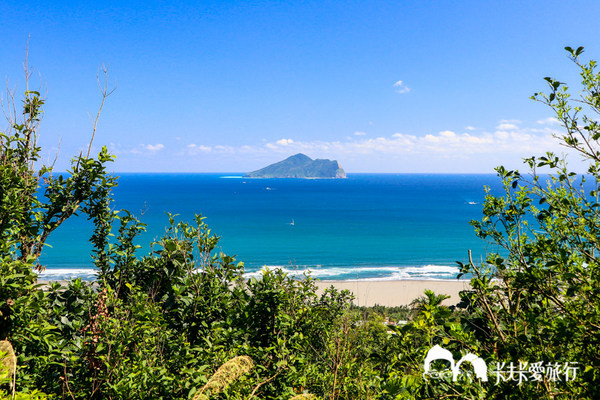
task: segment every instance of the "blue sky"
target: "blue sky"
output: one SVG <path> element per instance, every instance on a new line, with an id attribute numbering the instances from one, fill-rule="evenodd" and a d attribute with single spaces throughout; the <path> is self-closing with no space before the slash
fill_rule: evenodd
<path id="1" fill-rule="evenodd" d="M 70 156 L 87 146 L 92 126 L 88 114 L 96 114 L 100 99 L 95 76 L 100 65 L 107 64 L 111 83 L 117 82 L 117 90 L 107 101 L 99 123 L 95 147 L 105 144 L 118 157 L 112 168 L 119 172 L 241 172 L 253 170 L 301 151 L 314 158 L 337 158 L 348 172 L 463 172 L 492 173 L 494 165 L 520 166 L 520 158 L 560 148 L 550 135 L 561 130 L 551 119 L 551 110 L 528 99 L 536 91 L 545 90 L 544 76 L 552 76 L 576 86 L 578 78 L 575 66 L 567 59 L 563 46 L 586 46 L 586 58 L 600 59 L 600 1 L 259 1 L 201 1 L 173 2 L 149 0 L 142 2 L 120 1 L 87 2 L 6 0 L 0 3 L 0 57 L 3 77 L 17 95 L 24 90 L 22 67 L 29 34 L 29 63 L 34 71 L 30 85 L 43 88 L 47 101 L 40 139 L 48 158 L 53 158 L 61 141 L 57 169 L 65 170 Z"/>

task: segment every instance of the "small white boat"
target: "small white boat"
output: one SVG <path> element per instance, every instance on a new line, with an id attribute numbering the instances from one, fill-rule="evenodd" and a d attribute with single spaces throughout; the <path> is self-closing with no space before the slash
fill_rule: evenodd
<path id="1" fill-rule="evenodd" d="M 292 226 L 296 225 L 295 224 L 295 222 L 293 218 L 292 220 L 289 224 Z"/>

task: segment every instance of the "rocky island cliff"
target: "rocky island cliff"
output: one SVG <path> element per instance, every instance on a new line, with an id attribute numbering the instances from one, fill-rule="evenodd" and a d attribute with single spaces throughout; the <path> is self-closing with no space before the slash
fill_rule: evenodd
<path id="1" fill-rule="evenodd" d="M 304 154 L 299 153 L 279 162 L 270 165 L 261 169 L 245 174 L 244 177 L 251 178 L 293 178 L 316 179 L 325 179 L 346 178 L 345 172 L 337 160 L 319 159 L 314 160 Z"/>

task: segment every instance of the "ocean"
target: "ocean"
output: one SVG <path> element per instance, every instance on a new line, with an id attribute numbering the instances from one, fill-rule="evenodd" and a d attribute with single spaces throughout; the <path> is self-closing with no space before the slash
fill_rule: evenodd
<path id="1" fill-rule="evenodd" d="M 501 182 L 495 175 L 423 174 L 348 174 L 348 179 L 328 180 L 279 179 L 246 179 L 240 174 L 125 174 L 119 174 L 119 186 L 114 189 L 114 209 L 127 209 L 147 225 L 147 231 L 138 238 L 140 256 L 148 252 L 150 242 L 162 236 L 168 223 L 167 212 L 178 214 L 177 220 L 192 221 L 194 213 L 202 214 L 211 231 L 221 237 L 218 249 L 244 263 L 247 277 L 256 276 L 264 268 L 281 268 L 291 274 L 300 275 L 310 269 L 312 277 L 330 280 L 454 279 L 458 273 L 456 261 L 466 262 L 469 248 L 475 261 L 483 260 L 490 246 L 475 235 L 468 221 L 481 218 L 486 185 L 498 192 Z M 91 262 L 89 238 L 93 228 L 91 222 L 82 216 L 69 219 L 51 235 L 40 261 L 48 267 L 41 278 L 53 280 L 77 277 L 94 280 L 95 271 Z"/>

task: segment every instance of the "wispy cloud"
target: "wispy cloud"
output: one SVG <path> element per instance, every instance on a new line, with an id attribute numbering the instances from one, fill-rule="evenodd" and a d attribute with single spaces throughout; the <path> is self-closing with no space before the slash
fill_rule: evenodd
<path id="1" fill-rule="evenodd" d="M 363 132 L 358 131 L 353 134 L 356 136 L 365 136 L 366 134 L 367 133 Z"/>
<path id="2" fill-rule="evenodd" d="M 129 154 L 136 155 L 153 155 L 166 148 L 163 144 L 159 143 L 155 144 L 140 144 L 136 146 L 129 146 L 118 143 L 111 142 L 109 145 L 109 149 L 112 154 L 119 155 L 125 155 Z"/>
<path id="3" fill-rule="evenodd" d="M 298 152 L 310 152 L 318 155 L 331 154 L 341 155 L 346 154 L 429 154 L 434 153 L 457 157 L 476 154 L 496 154 L 522 152 L 526 153 L 544 150 L 559 149 L 550 129 L 529 129 L 521 128 L 517 125 L 503 122 L 498 125 L 496 130 L 492 132 L 472 133 L 459 133 L 447 130 L 436 133 L 420 136 L 401 133 L 396 133 L 387 137 L 348 139 L 340 141 L 303 141 L 284 138 L 261 145 L 236 147 L 225 146 L 201 147 L 205 151 L 236 153 L 252 153 L 277 152 L 283 153 Z M 200 146 L 188 145 L 188 148 L 200 148 Z"/>
<path id="4" fill-rule="evenodd" d="M 244 147 L 240 148 L 241 147 L 236 148 L 232 146 L 222 145 L 217 145 L 211 148 L 216 152 L 218 153 L 233 154 L 243 148 Z"/>
<path id="5" fill-rule="evenodd" d="M 362 171 L 462 172 L 493 172 L 493 168 L 499 164 L 521 169 L 523 158 L 552 151 L 560 155 L 566 151 L 553 136 L 555 130 L 554 126 L 538 125 L 531 127 L 525 127 L 517 120 L 504 120 L 499 122 L 494 129 L 487 131 L 481 128 L 471 131 L 465 128 L 462 132 L 447 130 L 421 135 L 398 133 L 376 137 L 358 134 L 349 135 L 338 140 L 307 140 L 282 138 L 260 143 L 237 146 L 200 146 L 196 144 L 187 145 L 183 153 L 190 156 L 209 155 L 214 162 L 242 163 L 238 169 L 250 170 L 296 153 L 304 153 L 314 158 L 327 158 L 339 160 L 346 169 L 352 171 Z M 572 156 L 569 160 L 577 162 Z"/>
<path id="6" fill-rule="evenodd" d="M 520 121 L 516 120 L 501 120 L 497 126 L 496 129 L 500 131 L 512 131 L 517 130 L 519 129 L 518 124 L 520 124 Z"/>
<path id="7" fill-rule="evenodd" d="M 393 84 L 393 86 L 396 90 L 396 92 L 402 94 L 410 92 L 411 89 L 405 85 L 405 84 L 401 79 Z"/>
<path id="8" fill-rule="evenodd" d="M 192 155 L 196 155 L 200 153 L 207 153 L 212 151 L 212 146 L 198 145 L 194 143 L 191 143 L 186 146 L 187 154 Z"/>
<path id="9" fill-rule="evenodd" d="M 538 124 L 545 125 L 556 125 L 560 124 L 560 121 L 557 119 L 553 117 L 548 117 L 548 118 L 540 120 L 537 121 Z"/>
<path id="10" fill-rule="evenodd" d="M 280 140 L 265 144 L 269 149 L 283 152 L 296 151 L 310 151 L 320 154 L 327 152 L 338 154 L 393 154 L 397 155 L 416 154 L 444 154 L 450 157 L 462 157 L 466 155 L 505 154 L 523 153 L 527 155 L 540 151 L 553 150 L 557 151 L 561 149 L 556 140 L 552 136 L 552 130 L 546 128 L 542 129 L 533 129 L 521 128 L 515 123 L 502 121 L 493 132 L 469 133 L 459 133 L 447 130 L 436 133 L 420 136 L 401 133 L 396 133 L 388 137 L 366 138 L 342 141 L 306 141 L 284 142 Z"/>

